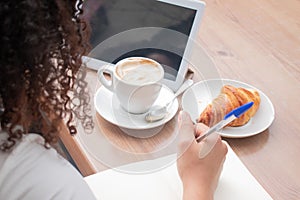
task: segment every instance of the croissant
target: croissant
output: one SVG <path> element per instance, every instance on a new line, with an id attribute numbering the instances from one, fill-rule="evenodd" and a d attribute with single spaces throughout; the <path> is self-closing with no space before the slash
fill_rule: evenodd
<path id="1" fill-rule="evenodd" d="M 253 106 L 246 112 L 238 118 L 234 120 L 226 126 L 231 126 L 233 127 L 245 125 L 250 119 L 250 118 L 254 116 L 258 109 L 260 104 L 260 97 L 258 91 L 253 89 L 237 88 L 233 86 L 229 85 L 223 86 L 219 95 L 206 107 L 197 120 L 197 122 L 203 123 L 208 126 L 212 126 L 222 120 L 224 116 L 234 109 L 246 103 L 250 102 L 254 102 Z"/>

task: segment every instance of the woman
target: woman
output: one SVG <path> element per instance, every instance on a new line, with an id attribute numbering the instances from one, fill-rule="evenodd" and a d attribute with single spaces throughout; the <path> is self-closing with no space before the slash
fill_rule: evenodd
<path id="1" fill-rule="evenodd" d="M 0 52 L 0 119 L 1 123 L 0 136 L 0 199 L 96 199 L 78 172 L 51 147 L 58 141 L 58 134 L 61 121 L 64 120 L 71 134 L 76 134 L 76 128 L 73 123 L 75 118 L 80 120 L 86 131 L 91 130 L 93 126 L 89 105 L 90 100 L 86 90 L 85 73 L 81 58 L 88 50 L 88 31 L 87 27 L 80 17 L 82 13 L 81 8 L 83 1 L 69 0 L 23 0 L 19 1 L 5 0 L 0 2 L 0 18 L 1 22 L 0 35 L 1 48 Z M 184 198 L 189 199 L 198 198 L 208 199 L 212 197 L 219 177 L 219 173 L 226 154 L 226 145 L 219 139 L 214 148 L 206 157 L 199 159 L 198 152 L 200 147 L 195 141 L 183 152 L 178 162 L 179 173 L 182 179 L 184 188 Z M 194 130 L 189 118 L 183 112 L 181 119 L 181 133 L 193 134 Z"/>

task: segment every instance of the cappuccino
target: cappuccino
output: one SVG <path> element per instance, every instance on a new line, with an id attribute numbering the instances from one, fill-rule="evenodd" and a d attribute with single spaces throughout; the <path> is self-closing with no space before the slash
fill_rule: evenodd
<path id="1" fill-rule="evenodd" d="M 122 80 L 130 84 L 135 85 L 143 85 L 149 83 L 153 83 L 158 81 L 162 78 L 163 74 L 163 70 L 162 70 L 160 65 L 154 61 L 143 58 L 144 59 L 134 58 L 130 58 L 128 59 L 127 59 L 123 62 L 118 65 L 117 64 L 116 72 L 117 76 Z"/>
<path id="2" fill-rule="evenodd" d="M 164 74 L 164 70 L 162 66 L 155 61 L 148 58 L 140 57 L 129 57 L 131 58 L 126 58 L 120 61 L 114 66 L 113 65 L 103 66 L 98 70 L 98 78 L 102 85 L 115 94 L 120 103 L 122 108 L 130 113 L 139 114 L 144 113 L 149 110 L 159 95 L 161 88 L 161 84 L 160 82 L 163 78 Z M 107 80 L 106 76 L 108 73 L 111 77 L 111 80 Z"/>

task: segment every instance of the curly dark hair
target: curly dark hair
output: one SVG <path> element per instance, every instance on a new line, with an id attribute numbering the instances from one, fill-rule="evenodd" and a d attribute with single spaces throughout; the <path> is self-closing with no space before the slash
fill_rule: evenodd
<path id="1" fill-rule="evenodd" d="M 0 2 L 0 18 L 1 22 L 0 35 L 0 41 L 1 47 L 0 52 L 0 117 L 2 130 L 8 133 L 8 138 L 0 144 L 1 150 L 6 151 L 10 150 L 23 135 L 32 132 L 38 133 L 45 138 L 45 146 L 48 147 L 57 142 L 60 123 L 64 120 L 71 134 L 75 134 L 77 131 L 74 122 L 74 116 L 82 122 L 84 128 L 88 129 L 93 127 L 92 119 L 89 104 L 90 99 L 87 90 L 87 84 L 84 80 L 86 75 L 85 68 L 81 59 L 90 48 L 88 44 L 89 29 L 85 22 L 81 19 L 83 1 L 77 0 L 4 0 Z"/>

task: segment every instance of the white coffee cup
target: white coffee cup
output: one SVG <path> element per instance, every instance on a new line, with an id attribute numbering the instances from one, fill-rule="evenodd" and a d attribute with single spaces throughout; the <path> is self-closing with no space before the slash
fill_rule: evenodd
<path id="1" fill-rule="evenodd" d="M 102 85 L 114 93 L 119 101 L 121 106 L 129 113 L 139 114 L 147 112 L 156 100 L 160 92 L 161 86 L 161 81 L 164 75 L 164 70 L 162 66 L 157 62 L 151 59 L 143 57 L 131 57 L 123 59 L 114 65 L 106 65 L 102 67 L 98 70 L 98 78 Z M 109 79 L 104 75 L 109 73 L 110 79 Z"/>

